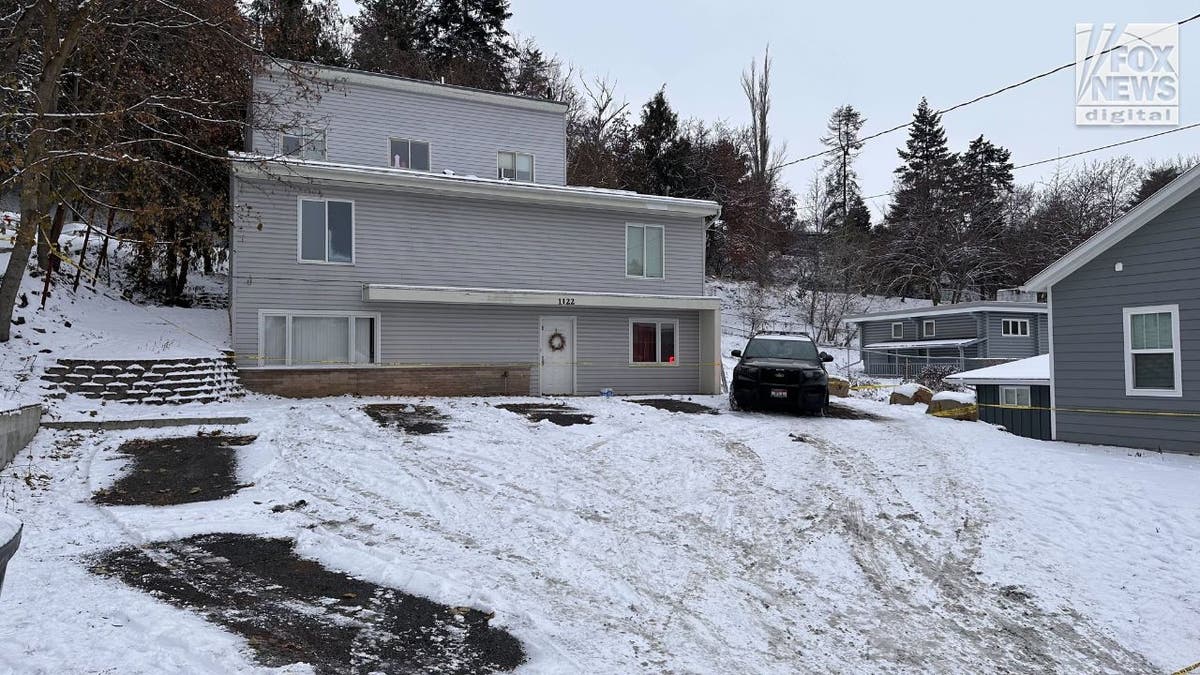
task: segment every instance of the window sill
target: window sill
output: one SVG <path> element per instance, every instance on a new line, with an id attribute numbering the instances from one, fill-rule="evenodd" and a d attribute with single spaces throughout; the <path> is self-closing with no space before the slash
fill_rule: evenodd
<path id="1" fill-rule="evenodd" d="M 632 367 L 643 368 L 676 368 L 679 366 L 678 362 L 674 363 L 656 362 L 630 362 L 628 365 Z"/>
<path id="2" fill-rule="evenodd" d="M 335 266 L 341 266 L 345 267 L 354 266 L 356 262 L 336 262 L 300 259 L 297 261 L 299 264 L 312 265 Z"/>
<path id="3" fill-rule="evenodd" d="M 1165 390 L 1159 389 L 1136 389 L 1127 387 L 1126 392 L 1126 397 L 1143 398 L 1183 398 L 1183 393 L 1182 389 Z"/>

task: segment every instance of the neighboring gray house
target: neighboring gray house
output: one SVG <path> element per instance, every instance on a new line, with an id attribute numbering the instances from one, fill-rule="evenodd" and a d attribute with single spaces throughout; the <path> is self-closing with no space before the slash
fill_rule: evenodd
<path id="1" fill-rule="evenodd" d="M 1049 292 L 1051 339 L 1050 387 L 1053 436 L 1058 440 L 1186 452 L 1200 451 L 1200 339 L 1200 166 L 1192 168 L 1026 283 L 1028 289 Z"/>
<path id="2" fill-rule="evenodd" d="M 595 394 L 608 387 L 619 393 L 719 393 L 719 299 L 704 296 L 705 230 L 720 209 L 714 202 L 643 195 L 625 191 L 566 186 L 565 104 L 342 69 L 304 66 L 324 84 L 318 96 L 300 97 L 269 120 L 256 110 L 256 131 L 246 154 L 236 157 L 232 193 L 236 209 L 231 241 L 231 316 L 233 344 L 243 383 L 250 389 L 287 395 L 378 394 Z M 254 80 L 258 94 L 287 94 L 293 80 L 275 65 Z"/>
<path id="3" fill-rule="evenodd" d="M 858 326 L 862 361 L 866 374 L 887 377 L 915 377 L 928 365 L 950 365 L 959 371 L 1042 354 L 1048 351 L 1047 305 L 1043 303 L 1012 301 L 978 301 L 962 303 L 869 313 L 847 317 L 846 323 Z"/>

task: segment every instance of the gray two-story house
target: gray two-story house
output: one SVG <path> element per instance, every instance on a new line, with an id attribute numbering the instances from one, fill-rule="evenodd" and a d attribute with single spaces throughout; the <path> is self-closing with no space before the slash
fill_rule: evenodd
<path id="1" fill-rule="evenodd" d="M 1052 437 L 1058 440 L 1188 452 L 1200 451 L 1200 390 L 1195 379 L 1200 373 L 1200 166 L 1192 168 L 1026 283 L 1026 288 L 1049 293 L 1051 339 L 1049 383 Z"/>
<path id="2" fill-rule="evenodd" d="M 248 151 L 235 157 L 232 196 L 235 216 L 231 237 L 231 316 L 233 345 L 243 383 L 252 390 L 289 395 L 376 394 L 596 394 L 607 388 L 617 393 L 717 393 L 719 389 L 719 300 L 704 295 L 705 230 L 719 211 L 717 203 L 566 185 L 565 104 L 345 69 L 270 65 L 253 81 L 256 93 L 292 103 L 257 112 Z M 298 69 L 320 86 L 300 97 L 277 96 L 300 84 L 286 71 Z"/>
<path id="3" fill-rule="evenodd" d="M 870 376 L 914 378 L 928 365 L 948 365 L 959 371 L 1047 353 L 1049 347 L 1048 310 L 1044 302 L 998 300 L 971 302 L 869 313 L 847 317 L 846 323 L 857 326 L 864 372 Z"/>

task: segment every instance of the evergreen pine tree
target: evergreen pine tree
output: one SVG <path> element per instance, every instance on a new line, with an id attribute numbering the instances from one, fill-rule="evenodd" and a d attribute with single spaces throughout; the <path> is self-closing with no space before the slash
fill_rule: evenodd
<path id="1" fill-rule="evenodd" d="M 1182 172 L 1181 167 L 1171 164 L 1149 168 L 1137 191 L 1129 203 L 1128 208 L 1132 209 L 1179 176 Z"/>
<path id="2" fill-rule="evenodd" d="M 958 255 L 955 261 L 953 290 L 956 295 L 969 288 L 977 288 L 983 297 L 991 296 L 1004 282 L 1008 255 L 1005 249 L 1007 200 L 1014 191 L 1014 185 L 1009 151 L 988 141 L 981 135 L 972 141 L 959 159 L 955 177 L 959 203 L 956 220 L 957 229 L 954 234 Z"/>
<path id="3" fill-rule="evenodd" d="M 644 193 L 677 196 L 682 188 L 691 145 L 686 138 L 681 137 L 678 117 L 665 97 L 665 91 L 661 89 L 644 105 L 638 126 L 634 130 L 637 163 L 627 181 L 629 187 Z"/>
<path id="4" fill-rule="evenodd" d="M 504 23 L 511 17 L 508 0 L 438 0 L 429 19 L 430 50 L 429 57 L 436 75 L 451 83 L 498 91 L 509 91 L 508 64 L 517 54 Z"/>
<path id="5" fill-rule="evenodd" d="M 855 231 L 864 232 L 870 229 L 870 214 L 862 198 L 853 163 L 863 145 L 859 138 L 859 133 L 865 121 L 859 112 L 850 105 L 845 105 L 835 109 L 828 123 L 828 135 L 820 139 L 831 151 L 824 164 L 825 187 L 830 199 L 824 217 L 833 224 L 833 229 L 849 228 Z"/>
<path id="6" fill-rule="evenodd" d="M 353 66 L 364 70 L 420 79 L 433 79 L 434 75 L 429 58 L 431 38 L 428 21 L 432 8 L 429 0 L 362 0 L 360 13 L 352 21 L 355 33 L 352 54 Z"/>
<path id="7" fill-rule="evenodd" d="M 252 0 L 248 9 L 249 16 L 259 27 L 263 50 L 271 56 L 326 65 L 346 65 L 346 57 L 341 42 L 340 33 L 343 20 L 335 0 Z"/>

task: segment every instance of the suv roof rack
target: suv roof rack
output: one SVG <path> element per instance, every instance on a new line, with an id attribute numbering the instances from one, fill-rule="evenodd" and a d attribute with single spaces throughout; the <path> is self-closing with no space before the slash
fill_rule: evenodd
<path id="1" fill-rule="evenodd" d="M 809 333 L 802 331 L 788 331 L 766 330 L 755 332 L 751 337 L 762 335 L 783 335 L 811 337 Z"/>

